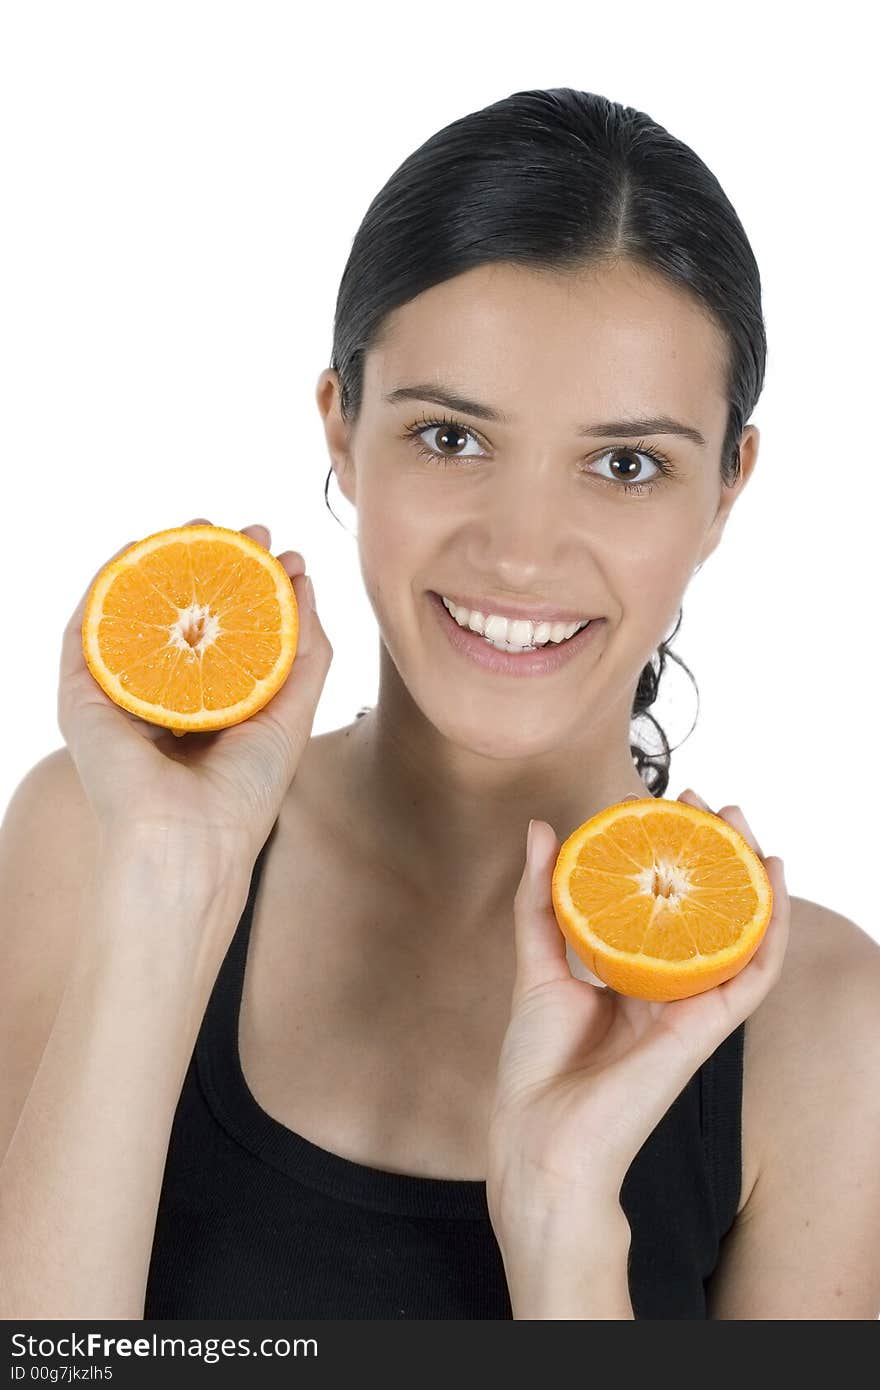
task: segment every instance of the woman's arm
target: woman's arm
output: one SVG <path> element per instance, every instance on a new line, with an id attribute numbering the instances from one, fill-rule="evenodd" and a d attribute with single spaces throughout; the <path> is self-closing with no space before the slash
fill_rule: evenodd
<path id="1" fill-rule="evenodd" d="M 629 1290 L 628 1263 L 632 1230 L 622 1209 L 599 1199 L 594 1203 L 585 1203 L 539 1222 L 523 1223 L 516 1239 L 500 1244 L 514 1319 L 541 1319 L 630 1320 L 635 1318 Z"/>
<path id="2" fill-rule="evenodd" d="M 773 887 L 773 912 L 763 939 L 748 964 L 731 979 L 696 996 L 664 1003 L 629 997 L 575 978 L 552 902 L 552 876 L 560 845 L 544 831 L 530 838 L 523 875 L 514 900 L 515 973 L 510 1020 L 502 1045 L 488 1135 L 487 1203 L 495 1235 L 504 1259 L 514 1317 L 633 1318 L 627 1280 L 628 1224 L 619 1200 L 622 1185 L 635 1157 L 691 1077 L 742 1020 L 751 1015 L 779 979 L 789 934 L 789 903 L 780 858 L 764 859 Z M 738 807 L 727 807 L 718 815 L 733 822 L 759 855 L 760 850 Z"/>
<path id="3" fill-rule="evenodd" d="M 196 943 L 223 939 L 212 923 L 218 916 L 228 923 L 246 902 L 246 886 L 221 879 L 218 870 L 138 841 L 104 846 L 83 899 L 80 945 L 46 1047 L 0 1171 L 0 1318 L 10 1319 L 142 1318 L 155 1223 L 171 1128 L 185 1073 L 219 966 Z"/>

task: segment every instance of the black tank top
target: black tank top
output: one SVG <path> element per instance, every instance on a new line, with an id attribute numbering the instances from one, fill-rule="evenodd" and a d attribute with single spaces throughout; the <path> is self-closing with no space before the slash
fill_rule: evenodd
<path id="1" fill-rule="evenodd" d="M 238 1047 L 238 1022 L 249 935 L 263 861 L 276 832 L 274 826 L 254 865 L 247 902 L 213 989 L 186 1074 L 171 1130 L 146 1288 L 145 1319 L 315 1318 L 320 1319 L 510 1319 L 511 1311 L 500 1251 L 489 1219 L 484 1181 L 440 1179 L 378 1170 L 336 1155 L 286 1128 L 259 1106 L 243 1078 Z M 705 1282 L 716 1266 L 720 1241 L 735 1219 L 741 1180 L 742 1023 L 693 1076 L 638 1153 L 624 1180 L 620 1201 L 631 1227 L 629 1282 L 635 1317 L 643 1319 L 705 1319 Z"/>

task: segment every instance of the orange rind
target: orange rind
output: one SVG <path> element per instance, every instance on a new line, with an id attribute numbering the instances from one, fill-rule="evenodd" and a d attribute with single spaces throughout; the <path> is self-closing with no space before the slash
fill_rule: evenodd
<path id="1" fill-rule="evenodd" d="M 217 526 L 199 524 L 158 531 L 130 546 L 100 571 L 89 590 L 82 626 L 82 651 L 91 674 L 106 695 L 120 707 L 146 721 L 181 733 L 217 730 L 246 720 L 269 702 L 287 678 L 296 654 L 299 631 L 298 607 L 291 579 L 279 560 L 245 533 Z"/>
<path id="2" fill-rule="evenodd" d="M 647 797 L 613 804 L 578 827 L 561 845 L 553 871 L 551 893 L 555 917 L 566 940 L 593 975 L 620 994 L 656 1001 L 673 1001 L 703 992 L 735 976 L 756 953 L 772 915 L 773 891 L 765 865 L 740 833 L 721 817 L 676 800 Z"/>

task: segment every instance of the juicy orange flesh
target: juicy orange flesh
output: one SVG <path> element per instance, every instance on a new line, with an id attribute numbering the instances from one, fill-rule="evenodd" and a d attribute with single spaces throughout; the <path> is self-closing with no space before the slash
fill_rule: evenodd
<path id="1" fill-rule="evenodd" d="M 226 708 L 245 699 L 276 668 L 281 652 L 281 615 L 275 588 L 264 566 L 223 542 L 171 543 L 142 558 L 135 567 L 121 571 L 106 593 L 98 633 L 102 660 L 129 693 L 142 700 L 185 713 Z"/>
<path id="2" fill-rule="evenodd" d="M 605 831 L 588 839 L 580 850 L 568 882 L 572 900 L 593 933 L 617 950 L 672 961 L 717 953 L 735 945 L 758 911 L 759 899 L 746 867 L 725 835 L 665 813 L 649 814 L 620 818 Z M 631 879 L 631 890 L 622 893 L 622 879 Z"/>

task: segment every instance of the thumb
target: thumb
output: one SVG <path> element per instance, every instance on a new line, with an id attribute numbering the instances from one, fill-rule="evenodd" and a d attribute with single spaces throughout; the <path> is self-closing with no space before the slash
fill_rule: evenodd
<path id="1" fill-rule="evenodd" d="M 513 993 L 514 1000 L 535 987 L 552 981 L 570 979 L 572 973 L 568 961 L 566 939 L 557 922 L 552 901 L 552 876 L 561 845 L 549 823 L 532 819 L 529 826 L 524 869 L 514 900 L 516 971 Z M 622 798 L 623 801 L 641 799 L 633 793 Z"/>
<path id="2" fill-rule="evenodd" d="M 571 973 L 567 961 L 565 939 L 556 920 L 551 897 L 552 875 L 560 845 L 551 826 L 546 821 L 532 820 L 529 825 L 524 869 L 514 900 L 516 971 L 513 993 L 514 1001 L 533 988 L 547 982 L 568 979 Z"/>

